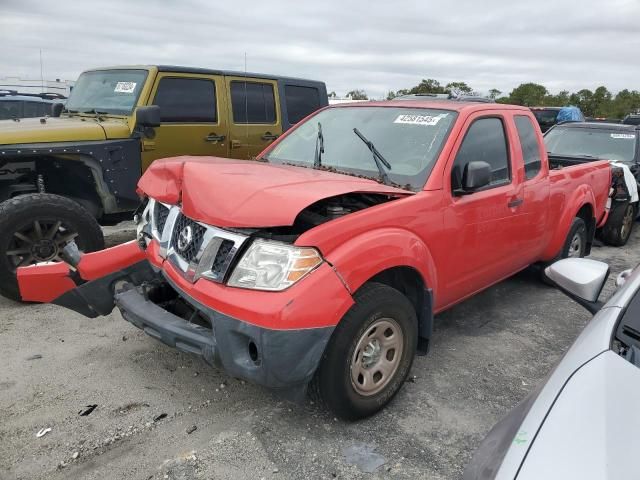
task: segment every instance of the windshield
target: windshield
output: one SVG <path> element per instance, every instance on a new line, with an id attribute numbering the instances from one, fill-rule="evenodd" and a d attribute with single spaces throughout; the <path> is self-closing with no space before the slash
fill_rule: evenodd
<path id="1" fill-rule="evenodd" d="M 91 71 L 82 73 L 74 86 L 66 105 L 66 110 L 70 112 L 89 113 L 97 113 L 121 115 L 129 115 L 135 106 L 139 95 L 144 85 L 147 74 L 147 70 L 107 70 L 103 71 Z"/>
<path id="2" fill-rule="evenodd" d="M 551 125 L 555 123 L 559 112 L 559 110 L 533 110 L 533 113 L 537 120 L 539 124 Z"/>
<path id="3" fill-rule="evenodd" d="M 324 110 L 313 116 L 293 131 L 263 157 L 271 162 L 299 164 L 305 166 L 328 169 L 378 179 L 386 177 L 393 183 L 415 191 L 421 190 L 458 114 L 452 111 L 436 109 L 385 107 L 339 107 Z"/>
<path id="4" fill-rule="evenodd" d="M 629 163 L 634 161 L 636 146 L 636 133 L 632 131 L 626 131 L 589 128 L 569 128 L 555 127 L 545 135 L 544 140 L 548 153 L 556 155 L 587 156 L 603 159 L 620 161 Z"/>

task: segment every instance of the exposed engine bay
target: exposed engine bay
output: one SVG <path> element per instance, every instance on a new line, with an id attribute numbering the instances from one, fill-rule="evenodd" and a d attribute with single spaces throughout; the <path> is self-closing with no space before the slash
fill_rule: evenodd
<path id="1" fill-rule="evenodd" d="M 292 243 L 303 233 L 319 225 L 355 212 L 401 198 L 403 196 L 375 193 L 349 193 L 338 196 L 325 198 L 316 202 L 302 210 L 297 216 L 293 225 L 289 226 L 254 229 L 242 229 L 242 233 L 248 233 L 255 237 L 277 240 Z"/>

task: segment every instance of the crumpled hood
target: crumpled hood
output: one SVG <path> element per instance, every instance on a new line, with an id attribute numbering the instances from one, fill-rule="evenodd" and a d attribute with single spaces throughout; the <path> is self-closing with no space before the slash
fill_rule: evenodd
<path id="1" fill-rule="evenodd" d="M 130 134 L 129 129 L 125 121 L 117 119 L 110 119 L 100 122 L 93 118 L 87 117 L 66 117 L 48 117 L 43 124 L 40 118 L 25 118 L 18 121 L 10 120 L 0 120 L 0 145 L 7 145 L 88 141 L 99 141 L 108 138 L 127 138 Z"/>
<path id="2" fill-rule="evenodd" d="M 371 192 L 405 196 L 412 194 L 404 190 L 380 184 L 372 180 L 307 168 L 245 160 L 235 160 L 212 157 L 189 157 L 185 156 L 156 161 L 147 170 L 138 184 L 140 190 L 154 199 L 171 204 L 182 203 L 182 209 L 185 215 L 202 222 L 222 227 L 267 227 L 292 225 L 298 213 L 306 207 L 322 199 L 352 192 Z"/>

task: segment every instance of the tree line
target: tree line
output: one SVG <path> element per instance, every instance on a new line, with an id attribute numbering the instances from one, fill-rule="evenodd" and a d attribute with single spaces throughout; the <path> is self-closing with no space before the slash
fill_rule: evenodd
<path id="1" fill-rule="evenodd" d="M 640 109 L 640 91 L 624 89 L 614 94 L 604 86 L 599 86 L 595 90 L 583 89 L 576 92 L 570 92 L 566 90 L 553 94 L 543 85 L 531 82 L 527 82 L 518 86 L 505 96 L 499 89 L 490 89 L 487 96 L 499 103 L 512 104 L 527 106 L 564 106 L 571 105 L 579 107 L 586 116 L 593 117 L 621 118 L 630 113 Z M 390 100 L 399 96 L 411 94 L 429 94 L 478 95 L 477 91 L 464 82 L 450 82 L 444 85 L 434 79 L 423 79 L 419 84 L 411 88 L 389 91 L 386 98 Z M 349 92 L 347 96 L 355 100 L 364 100 L 368 99 L 366 92 L 360 89 L 356 89 Z"/>

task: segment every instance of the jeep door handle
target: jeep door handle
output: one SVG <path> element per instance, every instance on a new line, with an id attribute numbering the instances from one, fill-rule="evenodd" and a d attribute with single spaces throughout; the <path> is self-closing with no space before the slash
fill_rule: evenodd
<path id="1" fill-rule="evenodd" d="M 205 141 L 208 142 L 221 142 L 225 140 L 226 136 L 222 135 L 217 135 L 214 133 L 212 133 L 205 137 Z"/>
<path id="2" fill-rule="evenodd" d="M 508 207 L 511 208 L 515 208 L 523 204 L 524 200 L 521 198 L 517 198 L 510 201 L 509 200 Z"/>
<path id="3" fill-rule="evenodd" d="M 272 141 L 278 138 L 278 135 L 274 134 L 269 133 L 271 132 L 266 132 L 265 134 L 261 136 L 261 139 L 264 140 L 268 141 Z"/>

